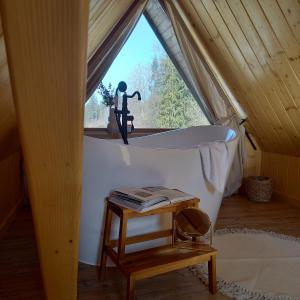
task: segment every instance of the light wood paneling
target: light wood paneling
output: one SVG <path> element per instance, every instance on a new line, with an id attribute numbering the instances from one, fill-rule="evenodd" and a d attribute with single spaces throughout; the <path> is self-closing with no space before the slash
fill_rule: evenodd
<path id="1" fill-rule="evenodd" d="M 11 84 L 10 79 L 5 48 L 5 44 L 2 27 L 2 23 L 0 18 L 0 164 L 18 150 L 20 160 L 21 155 L 17 124 L 15 110 L 11 88 Z M 89 29 L 89 33 L 88 44 L 89 54 L 93 53 L 96 49 L 100 40 L 104 38 L 110 31 L 110 29 L 116 20 L 121 17 L 121 13 L 126 10 L 133 1 L 134 0 L 118 1 L 90 0 Z M 13 193 L 13 190 L 9 191 L 10 188 L 18 190 L 22 187 L 17 185 L 22 183 L 19 177 L 14 178 L 15 186 L 9 185 L 5 186 L 1 186 L 4 190 L 0 189 L 0 194 Z M 9 215 L 5 215 L 4 210 L 1 212 L 0 222 L 7 220 L 10 216 L 8 211 L 5 212 Z M 3 206 L 8 206 L 12 203 L 8 203 L 8 198 L 2 197 L 1 202 Z M 2 168 L 0 172 L 0 177 L 4 176 L 5 177 L 8 170 Z M 16 198 L 14 204 L 16 205 L 20 198 Z M 41 101 L 43 101 L 43 96 L 41 96 Z M 40 95 L 43 95 L 42 90 Z"/>
<path id="2" fill-rule="evenodd" d="M 112 30 L 114 25 L 119 21 L 123 14 L 130 6 L 133 2 L 133 0 L 112 0 L 108 1 L 104 0 L 90 0 L 89 13 L 89 18 L 88 41 L 88 57 L 90 58 L 97 49 L 99 45 L 99 42 L 104 40 Z"/>
<path id="3" fill-rule="evenodd" d="M 260 175 L 261 171 L 261 162 L 262 152 L 253 136 L 251 136 L 251 138 L 255 144 L 257 149 L 255 151 L 247 138 L 245 138 L 245 143 L 246 159 L 244 163 L 244 177 L 252 176 L 256 176 Z"/>
<path id="4" fill-rule="evenodd" d="M 272 178 L 274 186 L 275 197 L 285 200 L 295 205 L 300 207 L 300 157 L 296 157 L 278 154 L 273 153 L 263 152 L 262 155 L 262 159 L 261 174 L 264 176 L 268 176 Z"/>
<path id="5" fill-rule="evenodd" d="M 88 14 L 88 2 L 79 0 L 51 0 L 47 1 L 33 0 L 22 1 L 14 0 L 0 0 L 2 23 L 7 49 L 9 65 L 21 139 L 32 207 L 41 265 L 46 295 L 48 299 L 76 299 L 78 247 L 79 241 L 79 221 L 81 196 L 82 174 L 83 106 L 85 93 Z"/>
<path id="6" fill-rule="evenodd" d="M 299 41 L 300 3 L 296 0 L 250 0 L 188 0 L 181 3 L 215 64 L 226 82 L 249 116 L 248 125 L 263 150 L 291 155 L 300 156 L 300 45 Z"/>

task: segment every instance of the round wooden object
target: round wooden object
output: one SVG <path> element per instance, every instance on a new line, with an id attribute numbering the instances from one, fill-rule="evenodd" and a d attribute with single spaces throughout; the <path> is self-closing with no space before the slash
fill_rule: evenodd
<path id="1" fill-rule="evenodd" d="M 184 209 L 175 216 L 175 222 L 176 228 L 181 234 L 186 235 L 190 237 L 200 237 L 204 235 L 209 231 L 211 224 L 210 220 L 207 214 L 200 210 L 196 208 L 188 208 Z"/>

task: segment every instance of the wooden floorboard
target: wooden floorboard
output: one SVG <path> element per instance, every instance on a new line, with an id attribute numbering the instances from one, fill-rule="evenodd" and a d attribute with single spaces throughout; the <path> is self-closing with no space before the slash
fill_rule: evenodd
<path id="1" fill-rule="evenodd" d="M 0 243 L 0 300 L 37 300 L 44 299 L 41 277 L 39 266 L 31 214 L 29 209 L 23 208 Z M 228 227 L 265 229 L 300 237 L 300 210 L 284 202 L 276 201 L 262 204 L 251 202 L 241 196 L 236 196 L 223 201 L 218 220 L 217 228 L 224 228 Z M 228 299 L 219 293 L 213 296 L 209 294 L 206 287 L 186 269 L 136 282 L 136 298 L 142 300 L 155 299 L 160 300 L 195 299 Z M 78 299 L 83 300 L 101 300 L 108 299 L 115 300 L 124 299 L 125 282 L 120 273 L 114 267 L 108 270 L 105 282 L 99 282 L 96 268 L 85 264 L 79 264 Z"/>
<path id="2" fill-rule="evenodd" d="M 242 196 L 237 196 L 223 200 L 218 218 L 217 229 L 229 227 L 234 228 L 241 228 L 245 227 L 249 228 L 269 230 L 295 236 L 300 237 L 300 209 L 293 206 L 285 202 L 276 200 L 266 203 L 256 203 L 248 200 Z"/>

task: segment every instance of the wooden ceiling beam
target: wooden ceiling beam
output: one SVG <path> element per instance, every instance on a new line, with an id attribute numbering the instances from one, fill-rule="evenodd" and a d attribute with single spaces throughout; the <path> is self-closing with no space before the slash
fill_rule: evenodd
<path id="1" fill-rule="evenodd" d="M 40 260 L 47 299 L 76 299 L 77 289 L 77 268 L 79 236 L 79 223 L 81 200 L 82 170 L 83 116 L 83 106 L 85 94 L 88 20 L 88 1 L 76 0 L 28 0 L 24 1 L 14 0 L 0 0 L 0 6 L 15 104 L 27 174 Z"/>

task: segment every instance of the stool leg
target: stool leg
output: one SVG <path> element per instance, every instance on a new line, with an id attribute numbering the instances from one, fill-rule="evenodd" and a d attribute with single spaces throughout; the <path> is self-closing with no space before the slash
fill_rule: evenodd
<path id="1" fill-rule="evenodd" d="M 120 226 L 119 233 L 118 250 L 118 263 L 122 259 L 125 253 L 126 242 L 127 228 L 127 215 L 122 215 L 120 218 Z"/>
<path id="2" fill-rule="evenodd" d="M 177 241 L 177 236 L 176 227 L 175 218 L 176 214 L 174 211 L 172 214 L 172 246 L 174 247 Z"/>
<path id="3" fill-rule="evenodd" d="M 208 261 L 208 265 L 209 281 L 209 289 L 210 293 L 215 294 L 217 291 L 216 274 L 216 255 L 212 255 L 210 258 L 210 261 Z"/>
<path id="4" fill-rule="evenodd" d="M 104 278 L 106 267 L 107 258 L 106 251 L 106 245 L 109 243 L 110 239 L 110 235 L 112 219 L 112 212 L 109 206 L 109 204 L 108 203 L 106 209 L 105 224 L 101 251 L 100 266 L 99 270 L 100 272 L 100 280 L 104 280 Z"/>
<path id="5" fill-rule="evenodd" d="M 135 281 L 134 277 L 130 276 L 127 279 L 127 298 L 125 299 L 130 300 L 134 300 L 134 293 L 135 285 Z"/>

